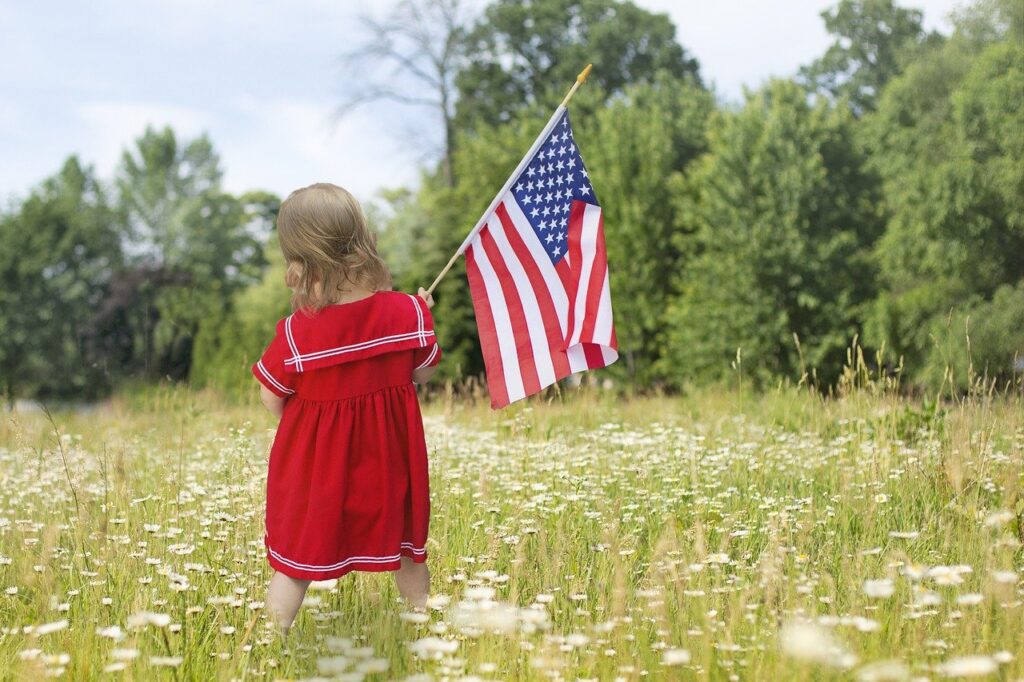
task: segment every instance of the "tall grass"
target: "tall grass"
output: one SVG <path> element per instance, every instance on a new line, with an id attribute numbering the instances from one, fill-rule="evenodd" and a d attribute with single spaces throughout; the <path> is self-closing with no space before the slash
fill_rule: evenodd
<path id="1" fill-rule="evenodd" d="M 978 387 L 967 396 L 906 398 L 892 376 L 873 373 L 855 352 L 836 394 L 826 397 L 802 383 L 754 393 L 744 385 L 674 397 L 629 398 L 594 389 L 564 390 L 494 413 L 483 402 L 440 397 L 426 407 L 432 488 L 430 560 L 435 597 L 426 613 L 409 613 L 386 574 L 354 574 L 312 591 L 289 640 L 280 640 L 261 606 L 269 574 L 261 544 L 265 468 L 275 423 L 254 402 L 166 386 L 126 394 L 87 412 L 7 413 L 0 431 L 0 669 L 7 678 L 262 679 L 325 677 L 348 679 L 685 679 L 706 680 L 905 679 L 992 669 L 1001 680 L 1024 676 L 1023 544 L 1024 422 L 1020 396 Z"/>

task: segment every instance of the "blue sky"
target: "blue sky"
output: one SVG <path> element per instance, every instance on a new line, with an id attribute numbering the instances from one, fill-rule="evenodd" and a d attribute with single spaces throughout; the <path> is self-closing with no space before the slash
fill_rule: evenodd
<path id="1" fill-rule="evenodd" d="M 328 180 L 350 187 L 360 198 L 369 199 L 378 188 L 416 182 L 416 166 L 436 152 L 439 129 L 429 111 L 385 103 L 358 109 L 337 121 L 332 115 L 344 92 L 338 56 L 362 41 L 356 18 L 368 6 L 383 14 L 391 3 L 348 0 L 297 0 L 270 2 L 262 0 L 91 0 L 87 2 L 0 0 L 0 205 L 20 196 L 59 167 L 65 157 L 75 152 L 110 179 L 122 150 L 150 124 L 169 124 L 186 137 L 208 132 L 222 159 L 227 190 L 235 192 L 260 188 L 282 194 L 313 181 Z M 724 99 L 739 100 L 744 85 L 755 86 L 774 74 L 785 76 L 823 52 L 829 41 L 818 15 L 832 0 L 722 0 L 714 4 L 699 0 L 635 0 L 642 7 L 671 14 L 681 43 L 700 60 L 703 75 Z M 912 4 L 925 10 L 926 27 L 949 32 L 948 13 L 963 3 L 953 0 L 918 0 Z"/>

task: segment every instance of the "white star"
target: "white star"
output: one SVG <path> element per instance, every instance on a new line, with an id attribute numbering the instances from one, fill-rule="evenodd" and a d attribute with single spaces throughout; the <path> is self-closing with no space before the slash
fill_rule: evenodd
<path id="1" fill-rule="evenodd" d="M 567 220 L 566 218 L 562 218 L 560 222 L 560 226 L 564 228 L 567 227 Z"/>
<path id="2" fill-rule="evenodd" d="M 554 233 L 549 233 L 545 238 L 545 242 L 549 244 L 553 241 L 554 237 Z"/>
<path id="3" fill-rule="evenodd" d="M 521 192 L 523 188 L 523 184 L 521 181 L 516 184 L 515 189 L 516 193 L 521 193 Z"/>
<path id="4" fill-rule="evenodd" d="M 557 246 L 556 246 L 553 251 L 555 256 L 556 256 L 560 255 L 561 251 L 561 249 Z"/>
<path id="5" fill-rule="evenodd" d="M 556 169 L 561 172 L 564 168 L 565 163 L 561 160 L 559 160 L 556 165 Z"/>
<path id="6" fill-rule="evenodd" d="M 589 178 L 588 172 L 587 171 L 584 166 L 581 170 L 582 177 Z"/>
<path id="7" fill-rule="evenodd" d="M 549 177 L 547 181 L 547 187 L 549 188 L 553 187 L 554 183 L 554 179 L 550 177 Z"/>
<path id="8" fill-rule="evenodd" d="M 560 176 L 556 176 L 556 180 L 558 185 L 560 186 L 563 184 L 564 180 L 563 176 L 558 175 Z"/>
<path id="9" fill-rule="evenodd" d="M 562 212 L 565 213 L 569 212 L 570 208 L 570 205 L 571 204 L 567 203 L 562 205 Z"/>
<path id="10" fill-rule="evenodd" d="M 533 202 L 536 203 L 540 203 L 542 202 L 542 198 L 539 194 L 535 194 L 534 196 L 533 194 Z"/>
<path id="11" fill-rule="evenodd" d="M 570 143 L 568 147 L 568 151 L 571 153 L 575 152 L 576 148 L 574 144 L 572 143 Z"/>
<path id="12" fill-rule="evenodd" d="M 531 214 L 531 217 L 535 218 L 539 215 L 539 211 L 535 206 L 531 211 L 530 216 Z"/>
<path id="13" fill-rule="evenodd" d="M 550 214 L 550 210 L 549 207 L 545 206 L 542 213 L 543 216 L 546 217 Z"/>
<path id="14" fill-rule="evenodd" d="M 568 168 L 575 168 L 576 164 L 576 160 L 575 157 L 570 157 L 569 161 L 568 162 Z"/>
<path id="15" fill-rule="evenodd" d="M 553 196 L 551 192 L 548 192 L 545 197 L 545 202 L 548 203 L 552 201 Z"/>
<path id="16" fill-rule="evenodd" d="M 553 172 L 554 168 L 553 164 L 552 163 L 548 163 L 547 166 L 547 172 L 549 173 Z"/>
<path id="17" fill-rule="evenodd" d="M 542 230 L 545 230 L 549 228 L 547 221 L 542 220 L 539 224 L 539 228 Z"/>
<path id="18" fill-rule="evenodd" d="M 547 157 L 547 156 L 546 152 L 542 149 L 539 154 L 539 158 L 544 161 Z"/>
<path id="19" fill-rule="evenodd" d="M 532 199 L 530 195 L 528 194 L 523 197 L 523 201 L 526 205 L 527 204 L 531 203 Z"/>
<path id="20" fill-rule="evenodd" d="M 555 194 L 555 199 L 559 201 L 563 198 L 563 193 L 561 189 L 558 189 L 556 193 Z M 561 184 L 561 180 L 559 178 L 559 184 Z"/>
<path id="21" fill-rule="evenodd" d="M 562 123 L 561 124 L 562 126 L 566 126 L 568 125 L 568 121 L 567 117 L 563 117 Z"/>
<path id="22" fill-rule="evenodd" d="M 547 171 L 546 170 L 546 166 L 542 164 L 538 166 L 538 171 L 540 175 L 544 175 Z"/>
<path id="23" fill-rule="evenodd" d="M 560 242 L 564 240 L 565 238 L 565 233 L 563 232 L 559 232 L 557 236 L 557 240 Z"/>
<path id="24" fill-rule="evenodd" d="M 527 184 L 526 190 L 532 192 L 534 189 L 534 184 L 532 180 Z"/>
<path id="25" fill-rule="evenodd" d="M 561 157 L 562 156 L 566 153 L 567 149 L 564 145 L 558 149 L 558 153 Z"/>
<path id="26" fill-rule="evenodd" d="M 536 171 L 535 170 L 532 166 L 527 169 L 527 174 L 531 179 L 534 175 Z"/>
<path id="27" fill-rule="evenodd" d="M 591 190 L 589 186 L 588 185 L 584 185 L 579 188 L 580 193 L 585 196 L 589 195 Z"/>

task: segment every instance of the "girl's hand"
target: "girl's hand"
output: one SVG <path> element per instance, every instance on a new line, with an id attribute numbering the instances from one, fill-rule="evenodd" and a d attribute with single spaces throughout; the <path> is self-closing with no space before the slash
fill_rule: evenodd
<path id="1" fill-rule="evenodd" d="M 418 296 L 422 298 L 426 303 L 428 309 L 432 308 L 434 304 L 434 301 L 431 294 L 430 294 L 421 286 L 418 291 Z"/>

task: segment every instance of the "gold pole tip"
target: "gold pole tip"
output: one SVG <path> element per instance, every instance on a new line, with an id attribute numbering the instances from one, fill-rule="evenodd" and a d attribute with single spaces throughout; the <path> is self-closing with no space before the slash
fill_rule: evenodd
<path id="1" fill-rule="evenodd" d="M 581 83 L 585 82 L 589 75 L 592 70 L 593 64 L 588 64 L 580 74 L 578 75 L 577 80 L 580 84 Z"/>

